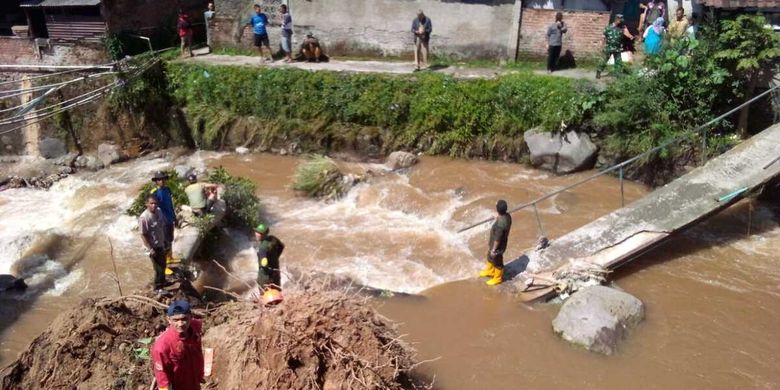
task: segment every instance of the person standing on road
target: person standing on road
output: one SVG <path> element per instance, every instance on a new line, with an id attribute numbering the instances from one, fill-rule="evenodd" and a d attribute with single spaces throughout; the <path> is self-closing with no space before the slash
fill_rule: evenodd
<path id="1" fill-rule="evenodd" d="M 623 22 L 621 14 L 617 14 L 612 24 L 606 27 L 603 34 L 604 36 L 604 45 L 603 56 L 597 67 L 596 76 L 598 80 L 601 76 L 601 74 L 605 68 L 610 57 L 614 57 L 614 67 L 616 74 L 622 73 L 621 42 L 623 34 Z"/>
<path id="2" fill-rule="evenodd" d="M 432 32 L 432 21 L 426 16 L 422 10 L 419 10 L 417 17 L 413 20 L 411 30 L 414 35 L 415 47 L 415 58 L 416 68 L 417 72 L 421 69 L 421 65 L 427 68 L 428 67 L 429 45 L 430 36 Z"/>
<path id="3" fill-rule="evenodd" d="M 507 247 L 509 233 L 511 229 L 512 220 L 508 212 L 508 206 L 506 200 L 499 200 L 496 204 L 496 215 L 495 220 L 491 228 L 488 246 L 487 261 L 486 268 L 479 272 L 479 276 L 491 278 L 485 283 L 491 286 L 502 283 L 504 266 L 503 259 L 503 255 Z"/>
<path id="4" fill-rule="evenodd" d="M 165 222 L 165 236 L 164 245 L 166 262 L 171 262 L 171 256 L 172 244 L 174 237 L 174 227 L 176 223 L 175 209 L 170 188 L 166 186 L 168 175 L 163 172 L 159 171 L 154 174 L 152 180 L 156 186 L 149 192 L 156 197 L 158 206 L 164 216 Z"/>
<path id="5" fill-rule="evenodd" d="M 282 4 L 280 8 L 282 24 L 281 27 L 281 44 L 285 57 L 284 62 L 289 63 L 293 61 L 291 56 L 292 44 L 293 26 L 292 22 L 292 18 L 289 12 L 287 5 Z"/>
<path id="6" fill-rule="evenodd" d="M 264 49 L 266 49 L 268 53 L 266 60 L 270 62 L 273 61 L 270 47 L 270 43 L 266 28 L 268 23 L 268 16 L 262 12 L 260 5 L 256 4 L 253 7 L 255 14 L 251 16 L 247 25 L 251 25 L 253 27 L 254 37 L 254 44 L 263 59 L 264 54 Z"/>
<path id="7" fill-rule="evenodd" d="M 257 254 L 259 265 L 257 283 L 261 290 L 261 294 L 265 290 L 271 288 L 281 291 L 280 257 L 285 247 L 283 243 L 276 237 L 270 234 L 270 230 L 265 224 L 261 223 L 254 229 L 255 237 L 258 242 Z"/>
<path id="8" fill-rule="evenodd" d="M 192 47 L 192 38 L 193 32 L 189 18 L 189 17 L 183 10 L 179 10 L 177 25 L 178 34 L 180 38 L 181 42 L 181 56 L 185 55 L 185 49 L 191 58 L 193 56 Z"/>
<path id="9" fill-rule="evenodd" d="M 146 201 L 146 208 L 140 216 L 138 221 L 141 234 L 142 241 L 152 262 L 154 272 L 153 287 L 156 292 L 160 293 L 165 284 L 166 253 L 165 250 L 165 220 L 161 211 L 158 207 L 158 201 L 156 196 L 152 195 L 148 195 Z"/>
<path id="10" fill-rule="evenodd" d="M 190 304 L 185 300 L 177 300 L 170 304 L 166 311 L 168 327 L 155 341 L 151 350 L 154 376 L 159 390 L 199 390 L 204 376 L 204 361 L 201 338 L 202 334 L 202 320 L 193 319 Z"/>
<path id="11" fill-rule="evenodd" d="M 204 13 L 204 19 L 205 23 L 207 40 L 206 39 L 206 44 L 210 54 L 211 50 L 212 43 L 211 38 L 211 22 L 215 15 L 215 8 L 213 2 L 208 2 L 207 9 Z"/>
<path id="12" fill-rule="evenodd" d="M 557 12 L 555 16 L 555 22 L 549 26 L 546 33 L 548 42 L 548 56 L 547 69 L 549 73 L 552 73 L 555 69 L 558 60 L 560 56 L 562 45 L 562 36 L 568 31 L 563 21 L 563 15 L 561 12 Z"/>

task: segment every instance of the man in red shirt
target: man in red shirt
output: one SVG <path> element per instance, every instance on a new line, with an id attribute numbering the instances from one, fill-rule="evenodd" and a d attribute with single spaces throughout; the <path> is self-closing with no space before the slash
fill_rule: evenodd
<path id="1" fill-rule="evenodd" d="M 188 15 L 181 10 L 180 10 L 178 15 L 177 26 L 178 34 L 181 40 L 181 54 L 183 57 L 186 49 L 191 57 L 193 56 L 192 48 L 191 47 L 193 31 L 191 25 Z"/>
<path id="2" fill-rule="evenodd" d="M 155 340 L 152 350 L 153 371 L 156 379 L 157 385 L 160 390 L 199 390 L 204 373 L 204 360 L 201 343 L 202 324 L 201 320 L 192 318 L 190 304 L 184 300 L 176 300 L 167 309 L 168 328 Z"/>

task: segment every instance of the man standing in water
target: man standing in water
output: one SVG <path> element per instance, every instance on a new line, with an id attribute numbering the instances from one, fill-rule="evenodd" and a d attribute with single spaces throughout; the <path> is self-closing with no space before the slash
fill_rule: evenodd
<path id="1" fill-rule="evenodd" d="M 164 271 L 166 267 L 165 252 L 164 246 L 165 244 L 165 220 L 158 206 L 158 199 L 153 195 L 148 195 L 146 202 L 146 210 L 139 216 L 139 227 L 144 245 L 149 253 L 149 256 L 152 261 L 155 274 L 153 284 L 153 288 L 159 293 L 164 286 L 165 282 L 165 276 Z"/>
<path id="2" fill-rule="evenodd" d="M 204 375 L 204 360 L 201 341 L 202 327 L 202 321 L 192 317 L 190 304 L 184 300 L 176 300 L 168 307 L 167 312 L 168 328 L 155 340 L 152 350 L 153 371 L 159 390 L 199 390 L 201 381 Z"/>
<path id="3" fill-rule="evenodd" d="M 166 180 L 168 179 L 168 175 L 160 171 L 155 173 L 152 179 L 156 186 L 150 193 L 156 197 L 159 209 L 161 210 L 165 220 L 165 238 L 164 242 L 165 258 L 168 263 L 171 259 L 171 252 L 174 233 L 174 226 L 176 222 L 176 218 L 174 208 L 171 191 L 166 185 Z"/>
<path id="4" fill-rule="evenodd" d="M 258 242 L 258 247 L 257 254 L 259 265 L 257 283 L 262 292 L 271 288 L 281 291 L 280 264 L 279 259 L 285 247 L 283 243 L 276 237 L 270 234 L 270 230 L 265 224 L 261 223 L 254 229 L 255 237 Z"/>
<path id="5" fill-rule="evenodd" d="M 508 207 L 506 200 L 499 200 L 496 205 L 497 214 L 494 222 L 491 228 L 488 249 L 486 268 L 479 272 L 479 277 L 490 277 L 486 284 L 490 286 L 496 285 L 502 283 L 503 279 L 503 254 L 506 249 L 508 241 L 508 236 L 511 228 L 512 220 L 507 211 Z"/>

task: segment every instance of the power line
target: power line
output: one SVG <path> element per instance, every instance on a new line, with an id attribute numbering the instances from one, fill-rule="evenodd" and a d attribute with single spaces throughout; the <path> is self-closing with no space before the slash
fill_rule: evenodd
<path id="1" fill-rule="evenodd" d="M 0 86 L 11 84 L 19 83 L 23 81 L 29 80 L 33 80 L 45 78 L 66 74 L 82 72 L 105 69 L 104 66 L 106 65 L 100 65 L 102 66 L 89 67 L 81 69 L 74 69 L 58 72 L 42 75 L 26 77 L 18 80 L 12 80 L 8 81 L 0 82 Z M 113 64 L 106 64 L 109 66 L 114 65 Z"/>
<path id="2" fill-rule="evenodd" d="M 10 98 L 22 95 L 27 93 L 34 92 L 51 88 L 59 86 L 63 86 L 81 81 L 85 81 L 91 78 L 102 77 L 108 75 L 116 74 L 117 73 L 112 71 L 110 72 L 106 72 L 94 74 L 89 75 L 66 81 L 62 82 L 38 86 L 33 87 L 15 90 L 0 91 L 0 99 Z"/>
<path id="3" fill-rule="evenodd" d="M 0 131 L 0 135 L 6 134 L 26 127 L 35 124 L 39 123 L 53 116 L 65 111 L 68 111 L 76 107 L 90 103 L 94 101 L 117 88 L 124 86 L 128 82 L 133 80 L 141 75 L 159 61 L 159 59 L 153 59 L 139 68 L 134 74 L 133 72 L 126 81 L 118 80 L 107 86 L 111 88 L 95 93 L 98 90 L 92 91 L 93 96 L 85 98 L 78 102 L 69 105 L 48 113 L 44 115 L 31 118 L 35 120 L 30 121 L 24 120 L 27 122 L 13 128 Z"/>

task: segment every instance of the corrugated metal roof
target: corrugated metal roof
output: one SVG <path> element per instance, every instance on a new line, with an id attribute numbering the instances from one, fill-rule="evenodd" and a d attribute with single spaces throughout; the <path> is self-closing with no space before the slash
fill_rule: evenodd
<path id="1" fill-rule="evenodd" d="M 780 8 L 780 0 L 706 0 L 701 2 L 705 5 L 717 8 L 729 9 L 748 8 Z"/>
<path id="2" fill-rule="evenodd" d="M 102 0 L 24 0 L 21 5 L 23 7 L 62 7 L 85 6 L 95 6 L 100 4 Z"/>

